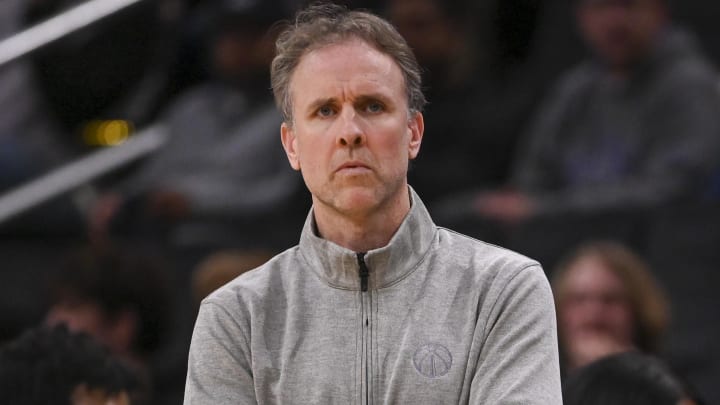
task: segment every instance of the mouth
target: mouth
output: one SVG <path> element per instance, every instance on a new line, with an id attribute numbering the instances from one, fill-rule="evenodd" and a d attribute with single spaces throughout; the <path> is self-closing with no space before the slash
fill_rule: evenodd
<path id="1" fill-rule="evenodd" d="M 341 173 L 354 174 L 358 174 L 366 172 L 370 170 L 370 167 L 366 164 L 362 162 L 356 161 L 349 161 L 351 162 L 346 162 L 339 166 L 335 171 Z"/>

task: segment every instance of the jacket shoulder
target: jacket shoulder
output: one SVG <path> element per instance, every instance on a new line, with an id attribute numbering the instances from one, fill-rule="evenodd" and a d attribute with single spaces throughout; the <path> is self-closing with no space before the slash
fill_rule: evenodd
<path id="1" fill-rule="evenodd" d="M 534 268 L 543 270 L 539 262 L 512 250 L 479 240 L 446 228 L 439 227 L 438 237 L 439 251 L 443 252 L 444 260 L 465 267 L 471 267 L 475 272 L 492 274 L 503 273 L 511 277 L 525 269 Z"/>

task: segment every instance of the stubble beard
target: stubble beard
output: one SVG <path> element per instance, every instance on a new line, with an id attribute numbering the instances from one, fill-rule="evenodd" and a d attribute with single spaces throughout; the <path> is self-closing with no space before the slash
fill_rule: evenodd
<path id="1" fill-rule="evenodd" d="M 314 199 L 336 215 L 350 219 L 361 220 L 392 209 L 393 200 L 401 193 L 404 182 L 402 177 L 395 178 L 390 181 L 384 181 L 372 170 L 369 174 L 358 176 L 350 176 L 343 178 L 334 174 L 319 193 L 313 195 Z"/>

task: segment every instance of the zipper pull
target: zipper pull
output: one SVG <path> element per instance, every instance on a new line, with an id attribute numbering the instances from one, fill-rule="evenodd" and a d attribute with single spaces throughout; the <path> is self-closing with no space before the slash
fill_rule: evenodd
<path id="1" fill-rule="evenodd" d="M 356 253 L 359 266 L 359 274 L 361 286 L 361 292 L 368 292 L 368 286 L 369 270 L 364 260 L 365 252 Z"/>

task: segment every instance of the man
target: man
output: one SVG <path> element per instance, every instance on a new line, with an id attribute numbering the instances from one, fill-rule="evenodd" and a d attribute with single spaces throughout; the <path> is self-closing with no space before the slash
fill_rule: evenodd
<path id="1" fill-rule="evenodd" d="M 314 203 L 298 245 L 272 259 L 264 265 L 236 279 L 203 300 L 190 349 L 185 404 L 294 403 L 384 403 L 561 404 L 554 307 L 548 284 L 540 266 L 534 261 L 435 226 L 418 196 L 407 185 L 408 161 L 418 155 L 423 134 L 422 97 L 419 69 L 410 49 L 392 26 L 376 16 L 329 5 L 311 7 L 298 15 L 295 24 L 281 34 L 272 66 L 272 85 L 284 119 L 280 135 L 292 168 L 301 171 Z"/>
<path id="2" fill-rule="evenodd" d="M 521 222 L 537 217 L 573 213 L 596 213 L 628 208 L 645 210 L 687 198 L 698 199 L 709 187 L 711 173 L 717 168 L 717 155 L 720 148 L 720 94 L 716 72 L 700 53 L 691 36 L 671 26 L 667 0 L 576 0 L 576 14 L 581 33 L 594 56 L 566 75 L 539 113 L 530 130 L 527 147 L 519 156 L 511 183 L 511 191 L 484 193 L 474 200 L 475 212 L 484 217 L 507 222 Z"/>

